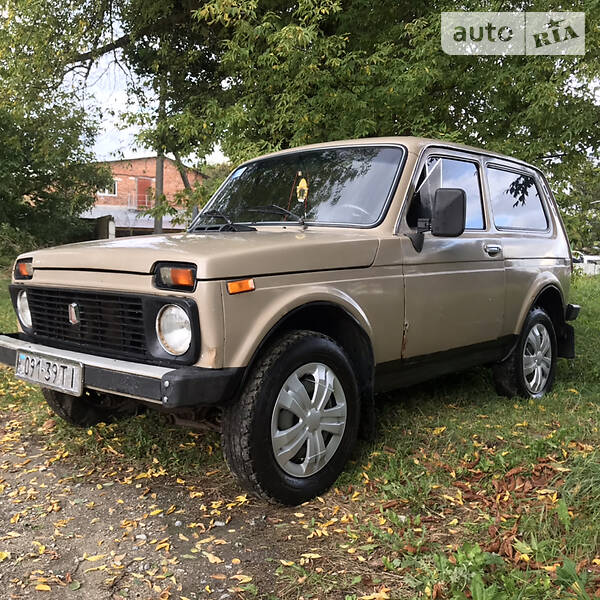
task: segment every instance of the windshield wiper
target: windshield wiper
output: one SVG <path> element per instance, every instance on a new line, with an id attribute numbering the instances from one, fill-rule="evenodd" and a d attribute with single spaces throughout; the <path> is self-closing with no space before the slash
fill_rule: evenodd
<path id="1" fill-rule="evenodd" d="M 256 229 L 245 225 L 237 224 L 226 214 L 218 210 L 211 210 L 200 213 L 199 218 L 206 217 L 218 218 L 224 220 L 226 223 L 219 227 L 218 231 L 251 231 Z M 197 223 L 194 227 L 192 231 L 194 231 L 211 228 L 211 226 L 204 223 Z"/>
<path id="2" fill-rule="evenodd" d="M 298 223 L 304 227 L 306 227 L 305 218 L 275 204 L 271 204 L 271 205 L 255 207 L 246 209 L 249 212 L 259 212 L 277 214 L 284 216 L 289 216 L 295 219 Z"/>
<path id="3" fill-rule="evenodd" d="M 235 226 L 233 222 L 227 215 L 222 212 L 218 210 L 211 210 L 206 212 L 202 212 L 200 216 L 207 217 L 220 218 L 225 221 L 228 225 L 233 226 Z"/>

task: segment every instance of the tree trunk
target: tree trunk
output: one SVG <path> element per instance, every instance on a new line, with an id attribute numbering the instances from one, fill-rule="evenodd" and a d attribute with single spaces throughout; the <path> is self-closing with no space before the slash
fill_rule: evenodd
<path id="1" fill-rule="evenodd" d="M 176 163 L 177 168 L 179 172 L 184 186 L 187 190 L 191 189 L 191 184 L 190 184 L 186 169 L 181 161 L 180 156 L 178 152 L 174 152 Z"/>
<path id="2" fill-rule="evenodd" d="M 187 171 L 181 161 L 180 156 L 178 152 L 174 152 L 177 167 L 181 177 L 185 189 L 190 190 L 191 186 L 187 172 Z M 192 213 L 192 219 L 194 219 L 198 213 L 198 207 L 194 206 Z"/>

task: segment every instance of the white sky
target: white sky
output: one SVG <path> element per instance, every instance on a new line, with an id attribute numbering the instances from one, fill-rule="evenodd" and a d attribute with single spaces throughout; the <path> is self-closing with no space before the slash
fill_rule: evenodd
<path id="1" fill-rule="evenodd" d="M 127 110 L 135 110 L 135 106 L 127 106 L 126 74 L 107 57 L 97 65 L 93 67 L 88 78 L 88 94 L 85 100 L 85 105 L 99 107 L 102 113 L 102 128 L 92 149 L 99 160 L 108 160 L 118 158 L 132 158 L 152 154 L 152 150 L 140 145 L 135 138 L 139 128 L 134 126 L 124 126 L 120 114 Z M 207 162 L 211 164 L 223 162 L 227 159 L 219 149 L 218 149 L 206 158 Z"/>

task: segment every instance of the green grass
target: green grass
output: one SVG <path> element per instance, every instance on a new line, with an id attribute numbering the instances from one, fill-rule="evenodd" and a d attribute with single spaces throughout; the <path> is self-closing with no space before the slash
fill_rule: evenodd
<path id="1" fill-rule="evenodd" d="M 277 571 L 286 598 L 312 597 L 325 588 L 344 590 L 348 599 L 361 597 L 364 581 L 388 586 L 390 597 L 470 598 L 492 600 L 515 598 L 592 598 L 597 586 L 600 558 L 600 322 L 600 279 L 577 278 L 571 299 L 584 307 L 576 323 L 577 359 L 560 361 L 554 390 L 541 400 L 505 399 L 495 395 L 488 369 L 476 369 L 378 398 L 378 437 L 372 444 L 362 444 L 323 506 L 342 505 L 354 514 L 335 538 L 326 537 L 330 570 L 322 574 L 309 565 L 278 566 Z M 82 432 L 57 421 L 48 434 L 48 444 L 67 449 L 77 462 L 122 471 L 153 468 L 181 478 L 203 477 L 208 470 L 225 470 L 216 433 L 198 434 L 174 427 L 163 416 L 147 414 Z M 0 399 L 0 409 L 25 414 L 35 430 L 51 417 L 38 391 L 14 382 L 8 370 L 0 371 L 0 385 L 6 392 Z M 15 321 L 5 292 L 0 295 L 0 328 L 11 331 Z M 309 531 L 319 531 L 319 522 L 311 522 Z"/>
<path id="2" fill-rule="evenodd" d="M 8 292 L 7 287 L 10 281 L 10 277 L 6 271 L 0 269 L 0 332 L 6 333 L 15 331 L 17 322 L 15 314 L 12 308 L 12 304 Z"/>

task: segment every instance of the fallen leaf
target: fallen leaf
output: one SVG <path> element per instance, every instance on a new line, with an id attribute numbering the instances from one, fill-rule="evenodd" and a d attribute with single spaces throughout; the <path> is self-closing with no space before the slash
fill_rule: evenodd
<path id="1" fill-rule="evenodd" d="M 107 556 L 106 554 L 102 554 L 98 555 L 90 556 L 84 555 L 84 559 L 88 561 L 93 562 L 101 560 Z"/>
<path id="2" fill-rule="evenodd" d="M 202 551 L 202 554 L 208 559 L 211 564 L 218 564 L 224 562 L 222 559 L 215 555 L 211 553 L 206 551 Z"/>
<path id="3" fill-rule="evenodd" d="M 248 583 L 252 581 L 252 577 L 247 575 L 239 574 L 240 575 L 235 575 L 231 576 L 231 579 L 234 579 L 238 581 L 242 584 L 244 584 Z"/>

